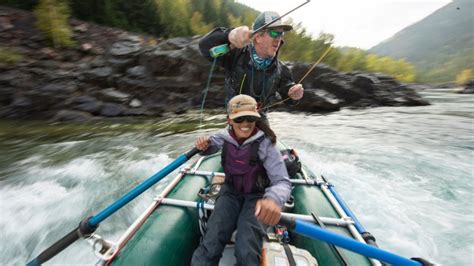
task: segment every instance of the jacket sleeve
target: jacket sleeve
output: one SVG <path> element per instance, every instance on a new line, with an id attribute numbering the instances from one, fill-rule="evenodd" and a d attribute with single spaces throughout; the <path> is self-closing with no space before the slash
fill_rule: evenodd
<path id="1" fill-rule="evenodd" d="M 279 87 L 279 93 L 282 97 L 282 99 L 286 99 L 290 97 L 288 95 L 288 91 L 293 85 L 297 84 L 294 81 L 293 76 L 290 70 L 284 63 L 280 62 L 279 62 L 281 66 L 281 77 Z M 284 102 L 286 103 L 286 104 L 291 106 L 299 104 L 299 100 L 297 101 L 290 99 Z"/>
<path id="2" fill-rule="evenodd" d="M 213 30 L 204 36 L 199 42 L 199 47 L 201 55 L 210 61 L 214 61 L 214 58 L 210 54 L 209 50 L 213 47 L 224 44 L 228 44 L 230 48 L 230 43 L 228 39 L 228 35 L 233 28 L 218 27 Z M 242 52 L 242 49 L 234 49 L 236 48 L 230 50 L 230 52 L 216 59 L 219 65 L 223 67 L 228 71 L 232 71 L 233 65 L 234 60 L 238 54 Z"/>
<path id="3" fill-rule="evenodd" d="M 260 152 L 265 154 L 259 154 L 260 158 L 263 158 L 263 165 L 267 172 L 267 175 L 270 181 L 270 185 L 265 191 L 264 198 L 269 198 L 274 200 L 281 208 L 289 198 L 291 194 L 291 183 L 288 176 L 287 170 L 280 153 L 276 147 L 276 146 L 271 143 L 269 139 L 265 138 L 260 145 Z"/>
<path id="4" fill-rule="evenodd" d="M 224 141 L 224 139 L 220 133 L 221 132 L 219 132 L 215 134 L 210 136 L 209 140 L 210 142 L 208 149 L 204 151 L 202 151 L 198 154 L 205 156 L 203 155 L 209 155 L 213 154 L 217 152 L 222 148 Z"/>
<path id="5" fill-rule="evenodd" d="M 209 50 L 213 47 L 223 44 L 228 44 L 230 45 L 228 38 L 229 32 L 232 30 L 221 27 L 219 27 L 214 29 L 203 37 L 199 42 L 199 48 L 202 56 L 203 56 L 212 62 L 214 60 L 213 59 L 210 54 Z"/>

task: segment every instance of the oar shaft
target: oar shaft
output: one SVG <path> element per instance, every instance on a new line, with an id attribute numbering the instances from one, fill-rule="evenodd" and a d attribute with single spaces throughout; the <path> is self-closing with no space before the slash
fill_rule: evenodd
<path id="1" fill-rule="evenodd" d="M 83 235 L 86 236 L 92 234 L 96 229 L 100 223 L 122 207 L 142 193 L 164 177 L 173 171 L 193 156 L 199 152 L 195 147 L 188 152 L 180 156 L 167 166 L 149 178 L 108 207 L 93 217 L 87 218 L 81 222 L 79 227 L 75 229 L 51 246 L 44 251 L 38 256 L 26 265 L 35 266 L 40 265 L 56 255 L 73 243 Z"/>
<path id="2" fill-rule="evenodd" d="M 307 222 L 296 220 L 294 228 L 295 232 L 304 235 L 313 239 L 317 239 L 349 250 L 368 257 L 373 258 L 392 265 L 418 266 L 423 265 L 416 261 L 408 259 L 384 250 L 356 241 L 352 239 L 321 228 L 313 224 Z"/>
<path id="3" fill-rule="evenodd" d="M 44 251 L 33 260 L 28 263 L 27 262 L 27 266 L 38 266 L 47 261 L 73 243 L 78 239 L 79 239 L 79 228 L 76 228 L 73 230 Z"/>
<path id="4" fill-rule="evenodd" d="M 161 170 L 149 178 L 132 190 L 123 196 L 105 209 L 100 212 L 94 216 L 87 222 L 90 227 L 96 227 L 104 220 L 135 198 L 166 176 L 177 168 L 185 162 L 200 151 L 194 148 L 187 153 L 182 155 L 177 158 L 171 163 Z"/>

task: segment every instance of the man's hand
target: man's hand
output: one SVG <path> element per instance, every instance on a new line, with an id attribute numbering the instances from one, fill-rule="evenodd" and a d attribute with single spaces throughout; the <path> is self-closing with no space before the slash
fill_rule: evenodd
<path id="1" fill-rule="evenodd" d="M 293 86 L 288 90 L 288 96 L 293 100 L 299 100 L 303 97 L 304 91 L 304 90 L 301 84 L 297 84 Z"/>
<path id="2" fill-rule="evenodd" d="M 207 149 L 209 146 L 209 137 L 207 136 L 200 136 L 202 137 L 198 137 L 195 142 L 195 146 L 198 150 L 203 151 L 207 150 Z"/>
<path id="3" fill-rule="evenodd" d="M 239 49 L 244 47 L 250 43 L 251 35 L 252 35 L 250 29 L 246 26 L 240 26 L 231 30 L 228 36 L 229 41 L 235 48 L 239 48 Z"/>
<path id="4" fill-rule="evenodd" d="M 267 225 L 273 225 L 277 224 L 280 219 L 281 213 L 281 208 L 271 199 L 267 198 L 265 199 L 261 199 L 257 201 L 256 206 L 255 217 L 256 215 L 257 220 Z"/>

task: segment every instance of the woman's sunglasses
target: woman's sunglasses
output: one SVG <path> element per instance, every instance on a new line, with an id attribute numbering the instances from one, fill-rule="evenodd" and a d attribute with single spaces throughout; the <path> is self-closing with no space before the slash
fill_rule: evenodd
<path id="1" fill-rule="evenodd" d="M 270 37 L 275 39 L 281 37 L 283 37 L 284 33 L 284 32 L 273 30 L 268 30 L 267 33 L 268 33 Z"/>
<path id="2" fill-rule="evenodd" d="M 255 122 L 260 118 L 253 116 L 240 116 L 242 117 L 238 117 L 232 120 L 236 123 L 241 123 L 245 121 L 250 122 Z"/>

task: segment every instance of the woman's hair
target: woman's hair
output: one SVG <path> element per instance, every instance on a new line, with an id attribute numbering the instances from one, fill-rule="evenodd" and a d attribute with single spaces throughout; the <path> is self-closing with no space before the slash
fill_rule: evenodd
<path id="1" fill-rule="evenodd" d="M 276 144 L 277 138 L 276 134 L 274 132 L 269 126 L 266 122 L 261 119 L 259 119 L 256 123 L 256 127 L 263 131 L 265 135 L 269 138 L 272 144 Z"/>

